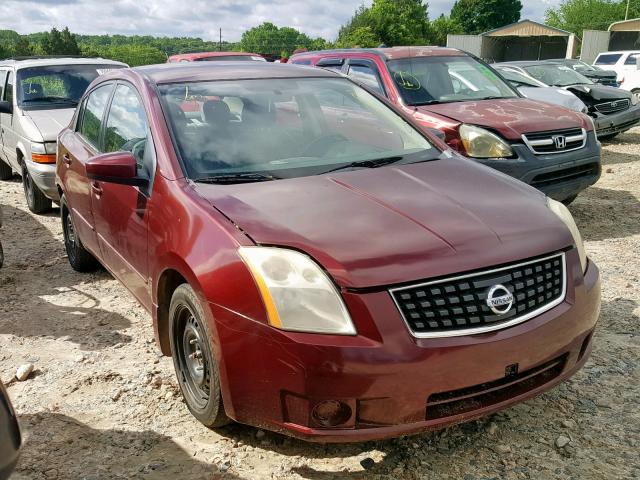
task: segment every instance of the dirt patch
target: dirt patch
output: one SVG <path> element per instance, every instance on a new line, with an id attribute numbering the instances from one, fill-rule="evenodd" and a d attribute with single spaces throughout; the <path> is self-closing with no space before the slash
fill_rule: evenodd
<path id="1" fill-rule="evenodd" d="M 604 303 L 591 359 L 574 378 L 542 396 L 488 418 L 436 432 L 403 439 L 338 446 L 313 445 L 237 424 L 213 433 L 200 425 L 188 412 L 178 392 L 170 359 L 161 357 L 154 343 L 150 319 L 129 293 L 105 272 L 86 275 L 73 272 L 65 259 L 58 212 L 36 217 L 27 211 L 19 181 L 0 182 L 0 202 L 6 223 L 1 231 L 7 261 L 0 273 L 0 378 L 9 382 L 19 364 L 34 363 L 36 371 L 26 382 L 14 382 L 8 387 L 22 424 L 26 442 L 14 479 L 132 478 L 152 479 L 216 479 L 299 478 L 323 480 L 341 478 L 471 479 L 623 478 L 640 477 L 640 343 L 640 129 L 635 129 L 605 146 L 603 178 L 579 197 L 571 207 L 585 239 L 588 251 L 601 269 Z"/>

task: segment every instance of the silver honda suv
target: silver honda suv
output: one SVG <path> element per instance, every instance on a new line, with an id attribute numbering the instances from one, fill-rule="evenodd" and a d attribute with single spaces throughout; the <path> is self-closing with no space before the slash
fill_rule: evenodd
<path id="1" fill-rule="evenodd" d="M 56 143 L 57 135 L 70 122 L 79 100 L 90 83 L 101 74 L 110 70 L 127 67 L 125 63 L 96 58 L 44 57 L 23 57 L 0 61 L 0 180 L 9 180 L 15 171 L 21 176 L 29 209 L 35 213 L 42 213 L 50 209 L 52 201 L 59 200 L 55 182 Z"/>

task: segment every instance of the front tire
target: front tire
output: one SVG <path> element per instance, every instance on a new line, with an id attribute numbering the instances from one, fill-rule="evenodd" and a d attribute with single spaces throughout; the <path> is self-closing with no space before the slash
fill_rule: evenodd
<path id="1" fill-rule="evenodd" d="M 0 160 L 0 180 L 8 180 L 12 178 L 13 174 L 12 168 L 6 163 L 2 160 Z"/>
<path id="2" fill-rule="evenodd" d="M 171 348 L 175 371 L 182 394 L 189 410 L 195 418 L 208 428 L 219 428 L 232 422 L 225 414 L 221 393 L 218 366 L 213 354 L 211 336 L 202 307 L 193 289 L 187 284 L 183 284 L 176 289 L 172 297 L 169 312 Z"/>
<path id="3" fill-rule="evenodd" d="M 76 272 L 93 272 L 99 268 L 100 264 L 90 252 L 84 248 L 78 236 L 74 225 L 72 216 L 66 204 L 64 196 L 61 199 L 61 217 L 63 229 L 63 234 L 65 247 L 70 265 Z"/>
<path id="4" fill-rule="evenodd" d="M 27 168 L 23 164 L 22 171 L 22 177 L 23 187 L 29 210 L 36 214 L 41 214 L 49 211 L 52 207 L 52 201 L 44 195 L 34 182 Z"/>

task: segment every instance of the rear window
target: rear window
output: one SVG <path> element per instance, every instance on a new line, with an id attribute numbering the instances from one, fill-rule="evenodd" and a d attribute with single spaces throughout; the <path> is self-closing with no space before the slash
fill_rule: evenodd
<path id="1" fill-rule="evenodd" d="M 618 60 L 622 57 L 622 54 L 603 54 L 598 56 L 594 64 L 599 65 L 612 65 L 616 64 Z"/>

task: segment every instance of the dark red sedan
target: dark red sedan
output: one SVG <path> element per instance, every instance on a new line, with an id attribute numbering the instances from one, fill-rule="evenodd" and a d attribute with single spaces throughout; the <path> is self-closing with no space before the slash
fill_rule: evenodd
<path id="1" fill-rule="evenodd" d="M 159 347 L 172 357 L 184 398 L 192 414 L 206 426 L 217 427 L 233 420 L 315 441 L 357 441 L 413 433 L 490 413 L 543 392 L 574 374 L 587 360 L 599 311 L 600 289 L 598 268 L 587 259 L 579 232 L 567 208 L 525 184 L 462 157 L 420 129 L 400 111 L 340 74 L 306 67 L 238 62 L 155 66 L 113 71 L 95 81 L 86 93 L 71 124 L 59 137 L 57 174 L 66 247 L 72 268 L 83 272 L 104 265 L 151 313 Z M 186 99 L 202 101 L 202 108 L 186 113 L 182 107 Z"/>

